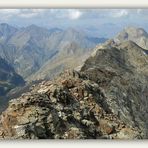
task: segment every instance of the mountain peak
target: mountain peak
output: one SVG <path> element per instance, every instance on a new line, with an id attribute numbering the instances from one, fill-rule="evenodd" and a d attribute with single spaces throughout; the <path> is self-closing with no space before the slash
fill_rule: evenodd
<path id="1" fill-rule="evenodd" d="M 39 29 L 40 30 L 41 29 L 45 29 L 34 24 L 33 24 L 28 26 L 24 29 L 29 30 L 33 30 L 37 31 Z"/>
<path id="2" fill-rule="evenodd" d="M 16 28 L 6 23 L 1 23 L 0 26 L 0 28 L 12 28 L 16 29 Z"/>
<path id="3" fill-rule="evenodd" d="M 84 33 L 79 31 L 74 28 L 68 28 L 65 32 L 65 34 L 71 34 L 75 35 L 73 34 L 77 35 L 75 34 L 80 35 L 78 34 L 84 35 Z"/>
<path id="4" fill-rule="evenodd" d="M 17 30 L 18 29 L 10 25 L 5 23 L 1 23 L 0 26 L 0 36 L 5 37 L 6 41 L 8 37 L 9 38 L 12 34 L 13 35 Z"/>
<path id="5" fill-rule="evenodd" d="M 110 40 L 106 42 L 97 46 L 96 47 L 90 58 L 87 59 L 85 63 L 82 67 L 82 71 L 84 71 L 86 69 L 95 67 L 98 65 L 105 68 L 106 67 L 110 68 L 108 69 L 113 68 L 115 72 L 116 71 L 118 70 L 118 72 L 125 71 L 125 72 L 129 71 L 127 69 L 131 70 L 132 68 L 140 71 L 147 63 L 147 57 L 145 54 L 143 49 L 134 42 L 130 40 L 117 43 L 113 40 Z M 129 62 L 130 60 L 130 62 L 133 67 L 130 67 Z"/>
<path id="6" fill-rule="evenodd" d="M 134 37 L 134 35 L 141 36 L 148 36 L 147 32 L 142 28 L 132 27 L 134 26 L 131 26 L 127 27 L 123 30 L 126 32 L 130 34 L 133 34 Z"/>
<path id="7" fill-rule="evenodd" d="M 6 23 L 0 23 L 0 26 L 11 26 L 12 28 L 12 26 Z"/>
<path id="8" fill-rule="evenodd" d="M 125 41 L 126 41 L 130 40 L 134 42 L 141 47 L 147 50 L 148 48 L 148 34 L 145 30 L 141 28 L 132 27 L 128 27 L 124 29 L 119 33 L 117 35 L 114 39 L 115 42 L 118 43 Z"/>
<path id="9" fill-rule="evenodd" d="M 56 32 L 62 32 L 63 30 L 59 28 L 56 27 L 54 28 L 49 29 L 49 30 L 51 33 Z"/>

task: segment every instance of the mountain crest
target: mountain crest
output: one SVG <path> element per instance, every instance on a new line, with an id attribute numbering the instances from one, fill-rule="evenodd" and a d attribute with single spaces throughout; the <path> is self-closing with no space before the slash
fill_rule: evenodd
<path id="1" fill-rule="evenodd" d="M 134 42 L 141 47 L 147 50 L 148 50 L 148 34 L 144 29 L 140 28 L 130 27 L 128 27 L 126 28 L 118 34 L 117 35 L 114 39 L 115 42 L 119 43 L 121 42 L 130 40 Z"/>

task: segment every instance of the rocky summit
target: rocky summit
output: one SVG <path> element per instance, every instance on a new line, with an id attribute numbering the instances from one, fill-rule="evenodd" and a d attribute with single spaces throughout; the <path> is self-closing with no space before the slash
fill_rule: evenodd
<path id="1" fill-rule="evenodd" d="M 114 41 L 119 43 L 120 42 L 126 41 L 130 40 L 134 42 L 141 47 L 146 50 L 148 50 L 148 34 L 143 28 L 139 28 L 133 27 L 129 26 L 131 27 L 127 27 L 117 34 L 117 35 L 114 39 Z"/>
<path id="2" fill-rule="evenodd" d="M 85 62 L 81 67 L 79 71 L 77 70 L 70 71 L 68 70 L 62 73 L 52 81 L 43 81 L 30 87 L 30 90 L 19 97 L 10 101 L 7 109 L 0 115 L 0 138 L 3 139 L 140 139 L 148 137 L 147 119 L 147 108 L 148 100 L 147 102 L 148 95 L 147 91 L 148 73 L 147 69 L 148 64 L 148 60 L 147 56 L 139 46 L 132 41 L 128 41 L 118 44 L 111 40 L 96 47 L 94 52 Z"/>

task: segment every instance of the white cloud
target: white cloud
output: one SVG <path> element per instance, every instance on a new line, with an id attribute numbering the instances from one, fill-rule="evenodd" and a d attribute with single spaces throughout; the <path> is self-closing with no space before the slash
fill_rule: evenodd
<path id="1" fill-rule="evenodd" d="M 15 16 L 18 17 L 27 18 L 31 18 L 41 14 L 45 12 L 47 10 L 45 9 L 0 9 L 0 16 L 2 13 L 3 18 L 6 20 L 10 18 Z"/>
<path id="2" fill-rule="evenodd" d="M 20 9 L 0 9 L 0 13 L 3 14 L 18 14 L 20 11 Z"/>
<path id="3" fill-rule="evenodd" d="M 123 9 L 121 10 L 117 10 L 112 13 L 112 17 L 118 18 L 128 16 L 129 14 L 128 10 Z"/>
<path id="4" fill-rule="evenodd" d="M 148 9 L 137 9 L 137 14 L 143 17 L 143 18 L 147 18 L 148 14 L 147 16 L 148 12 Z"/>
<path id="5" fill-rule="evenodd" d="M 10 19 L 10 18 L 19 14 L 20 13 L 20 9 L 0 9 L 0 20 L 6 21 Z"/>
<path id="6" fill-rule="evenodd" d="M 49 9 L 50 13 L 55 13 L 59 11 L 60 10 L 54 9 L 50 9 L 50 11 Z"/>
<path id="7" fill-rule="evenodd" d="M 91 20 L 94 21 L 94 20 L 98 21 L 99 24 L 103 23 L 103 21 L 113 21 L 114 19 L 119 20 L 123 18 L 132 19 L 134 17 L 142 19 L 146 19 L 148 18 L 147 13 L 148 15 L 148 9 L 0 9 L 0 21 L 2 22 L 4 21 L 9 22 L 13 21 L 12 22 L 18 21 L 27 22 L 27 17 L 28 18 L 30 23 L 31 20 L 40 22 L 41 20 L 44 21 L 44 20 L 48 22 L 48 21 L 53 23 L 57 21 L 58 22 L 63 21 L 65 25 L 67 20 L 67 22 L 73 20 L 77 20 L 79 24 L 79 19 L 89 21 L 90 21 L 91 24 Z M 26 19 L 23 20 L 23 18 L 26 18 Z"/>
<path id="8" fill-rule="evenodd" d="M 37 13 L 42 13 L 48 10 L 46 9 L 32 9 L 31 8 L 32 12 Z"/>
<path id="9" fill-rule="evenodd" d="M 49 11 L 48 9 L 48 14 L 46 14 L 54 18 L 61 19 L 71 19 L 72 20 L 79 19 L 82 15 L 83 14 L 82 11 L 81 11 L 77 9 L 50 9 Z"/>
<path id="10" fill-rule="evenodd" d="M 20 17 L 27 18 L 31 18 L 41 14 L 47 10 L 44 9 L 21 9 L 19 14 L 17 15 Z"/>
<path id="11" fill-rule="evenodd" d="M 78 10 L 71 10 L 67 11 L 69 12 L 68 16 L 69 18 L 75 20 L 73 19 L 78 19 L 82 16 L 82 12 Z"/>
<path id="12" fill-rule="evenodd" d="M 140 14 L 142 11 L 142 9 L 137 9 L 137 13 Z"/>
<path id="13" fill-rule="evenodd" d="M 28 14 L 23 13 L 18 15 L 20 16 L 19 17 L 27 18 L 31 18 L 35 16 L 37 16 L 37 14 L 35 13 L 26 13 Z"/>

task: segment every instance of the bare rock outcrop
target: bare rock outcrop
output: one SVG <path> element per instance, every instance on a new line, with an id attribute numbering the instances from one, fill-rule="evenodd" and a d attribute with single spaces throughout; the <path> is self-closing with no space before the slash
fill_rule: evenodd
<path id="1" fill-rule="evenodd" d="M 3 112 L 0 118 L 0 135 L 1 139 L 126 139 L 141 138 L 140 130 L 122 122 L 109 108 L 106 102 L 106 98 L 103 91 L 98 85 L 98 84 L 90 80 L 85 79 L 85 77 L 79 73 L 74 71 L 73 72 L 67 71 L 59 77 L 52 82 L 50 81 L 43 82 L 31 88 L 30 92 L 23 94 L 18 98 L 10 101 L 7 110 Z"/>

